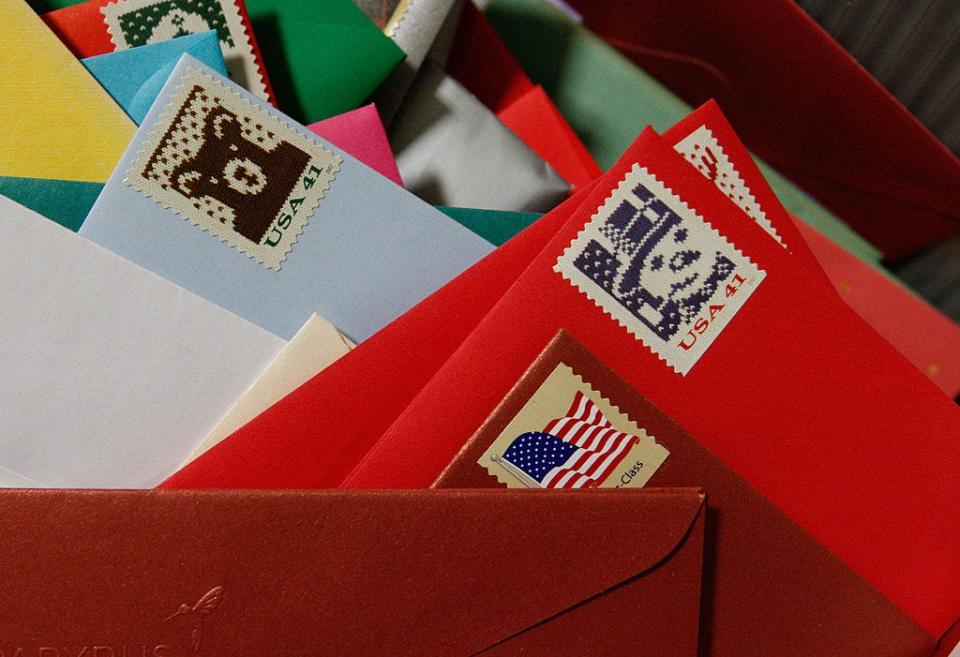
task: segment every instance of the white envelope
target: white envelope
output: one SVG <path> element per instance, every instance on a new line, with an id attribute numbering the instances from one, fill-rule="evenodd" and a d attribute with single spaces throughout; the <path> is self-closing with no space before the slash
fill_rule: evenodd
<path id="1" fill-rule="evenodd" d="M 10 486 L 141 488 L 154 486 L 174 472 L 285 344 L 278 337 L 115 255 L 6 198 L 0 199 L 0 352 L 0 484 Z"/>

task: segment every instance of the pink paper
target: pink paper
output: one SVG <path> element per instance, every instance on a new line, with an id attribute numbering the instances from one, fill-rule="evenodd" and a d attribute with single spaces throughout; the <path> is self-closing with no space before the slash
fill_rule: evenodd
<path id="1" fill-rule="evenodd" d="M 374 104 L 370 103 L 357 109 L 308 125 L 308 129 L 345 151 L 382 175 L 402 186 L 403 182 L 397 167 L 384 127 Z"/>

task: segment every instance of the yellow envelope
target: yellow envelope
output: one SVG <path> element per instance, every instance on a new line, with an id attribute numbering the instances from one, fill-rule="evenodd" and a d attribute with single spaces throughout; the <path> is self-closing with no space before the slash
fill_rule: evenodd
<path id="1" fill-rule="evenodd" d="M 197 448 L 188 460 L 192 461 L 231 435 L 244 425 L 351 350 L 355 345 L 338 331 L 328 320 L 313 314 L 216 427 Z"/>
<path id="2" fill-rule="evenodd" d="M 11 176 L 105 183 L 134 133 L 135 127 L 132 121 L 23 0 L 0 0 L 0 99 L 0 176 Z"/>

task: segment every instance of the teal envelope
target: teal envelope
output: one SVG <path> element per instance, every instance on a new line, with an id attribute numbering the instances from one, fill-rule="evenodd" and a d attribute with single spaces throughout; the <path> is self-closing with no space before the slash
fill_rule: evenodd
<path id="1" fill-rule="evenodd" d="M 171 40 L 117 51 L 81 60 L 84 65 L 134 121 L 139 125 L 183 54 L 188 54 L 226 76 L 226 68 L 216 32 L 212 30 L 207 32 L 179 37 Z"/>
<path id="2" fill-rule="evenodd" d="M 540 213 L 520 212 L 437 206 L 439 210 L 467 229 L 496 246 L 500 246 L 533 223 L 542 216 Z"/>
<path id="3" fill-rule="evenodd" d="M 546 0 L 490 0 L 485 12 L 498 34 L 534 81 L 543 86 L 601 166 L 607 168 L 613 164 L 647 123 L 659 131 L 664 131 L 691 111 L 688 105 L 585 27 L 576 23 Z M 758 163 L 771 186 L 781 201 L 788 209 L 857 257 L 872 263 L 879 263 L 881 253 L 797 186 L 768 166 Z"/>
<path id="4" fill-rule="evenodd" d="M 182 55 L 189 54 L 225 76 L 226 71 L 216 32 L 210 32 L 185 36 L 168 41 L 115 52 L 82 60 L 89 71 L 138 125 L 146 114 Z M 34 178 L 0 177 L 0 193 L 71 230 L 78 231 L 103 187 L 100 183 Z"/>

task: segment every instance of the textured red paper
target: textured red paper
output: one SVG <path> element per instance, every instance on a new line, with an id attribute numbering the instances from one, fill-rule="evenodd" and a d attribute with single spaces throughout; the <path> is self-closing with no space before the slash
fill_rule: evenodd
<path id="1" fill-rule="evenodd" d="M 802 186 L 893 259 L 902 257 L 960 232 L 960 161 L 792 0 L 736 0 L 705 2 L 694 0 L 627 2 L 620 0 L 574 0 L 575 6 L 589 26 L 694 106 L 715 97 L 751 149 Z"/>
<path id="2" fill-rule="evenodd" d="M 563 328 L 707 447 L 934 636 L 939 636 L 960 614 L 960 548 L 943 529 L 960 525 L 960 507 L 954 502 L 960 489 L 960 409 L 828 289 L 812 283 L 806 268 L 739 212 L 726 197 L 651 131 L 647 130 L 498 304 L 371 451 L 345 484 L 356 487 L 418 487 L 430 484 L 558 330 Z M 766 278 L 687 376 L 680 376 L 552 268 L 589 218 L 635 163 L 646 166 L 766 272 Z"/>
<path id="3" fill-rule="evenodd" d="M 570 199 L 432 295 L 205 454 L 168 479 L 160 488 L 317 488 L 336 487 L 405 408 L 565 222 L 583 198 L 583 193 Z"/>

